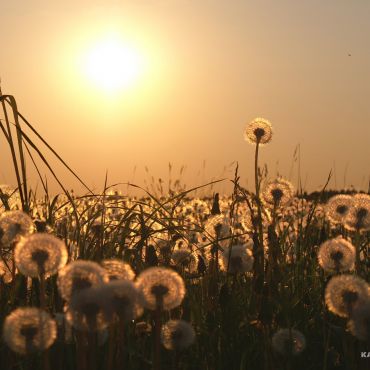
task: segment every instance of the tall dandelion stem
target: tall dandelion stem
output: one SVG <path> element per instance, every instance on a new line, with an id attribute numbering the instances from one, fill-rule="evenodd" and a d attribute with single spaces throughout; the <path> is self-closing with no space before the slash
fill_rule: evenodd
<path id="1" fill-rule="evenodd" d="M 113 362 L 115 343 L 115 328 L 114 324 L 110 324 L 112 325 L 109 328 L 109 343 L 106 364 L 106 369 L 109 370 L 113 370 Z"/>
<path id="2" fill-rule="evenodd" d="M 88 369 L 91 370 L 96 370 L 97 368 L 97 358 L 96 354 L 97 344 L 97 340 L 96 333 L 92 331 L 88 331 L 88 359 L 89 365 Z"/>
<path id="3" fill-rule="evenodd" d="M 255 182 L 256 198 L 259 199 L 259 186 L 258 169 L 258 162 L 259 148 L 260 140 L 257 140 L 255 154 Z"/>
<path id="4" fill-rule="evenodd" d="M 159 370 L 161 369 L 160 364 L 160 349 L 161 351 L 160 344 L 161 328 L 162 324 L 161 319 L 161 313 L 163 305 L 163 298 L 161 295 L 157 295 L 157 306 L 154 313 L 154 349 L 153 366 L 153 370 Z"/>
<path id="5" fill-rule="evenodd" d="M 49 350 L 48 349 L 46 350 L 42 353 L 43 369 L 44 370 L 50 370 L 49 354 Z"/>
<path id="6" fill-rule="evenodd" d="M 249 123 L 246 128 L 244 134 L 245 139 L 250 143 L 256 145 L 255 154 L 255 185 L 256 195 L 255 193 L 258 215 L 257 220 L 253 220 L 255 235 L 254 241 L 256 257 L 255 264 L 255 278 L 258 283 L 256 284 L 257 292 L 262 290 L 264 281 L 264 256 L 263 239 L 262 216 L 260 193 L 260 186 L 258 168 L 258 157 L 260 145 L 264 145 L 270 142 L 272 138 L 272 127 L 270 122 L 264 118 L 258 117 Z"/>
<path id="7" fill-rule="evenodd" d="M 360 275 L 360 255 L 361 249 L 360 251 L 361 246 L 361 242 L 360 231 L 358 230 L 355 235 L 355 249 L 356 253 L 355 264 L 355 270 L 357 275 Z"/>
<path id="8" fill-rule="evenodd" d="M 40 270 L 39 279 L 40 283 L 39 296 L 40 308 L 45 310 L 46 308 L 45 288 L 45 273 L 41 271 Z"/>
<path id="9" fill-rule="evenodd" d="M 258 255 L 256 259 L 257 264 L 256 273 L 261 282 L 265 281 L 264 280 L 264 256 L 263 239 L 262 218 L 262 214 L 260 196 L 260 186 L 258 170 L 258 158 L 260 142 L 260 138 L 257 136 L 255 155 L 255 185 L 257 209 L 258 216 L 257 217 L 257 228 L 259 244 L 257 252 Z"/>
<path id="10" fill-rule="evenodd" d="M 77 349 L 77 368 L 81 370 L 87 370 L 86 355 L 86 347 L 84 341 L 85 343 L 84 333 L 79 331 L 76 331 Z"/>
<path id="11" fill-rule="evenodd" d="M 43 266 L 39 266 L 39 276 L 40 284 L 39 295 L 40 307 L 42 310 L 46 310 L 46 304 L 45 283 L 45 274 Z M 48 350 L 47 348 L 43 353 L 42 356 L 43 366 L 43 370 L 50 370 L 50 367 Z"/>
<path id="12" fill-rule="evenodd" d="M 120 364 L 120 369 L 123 370 L 125 367 L 125 321 L 120 318 L 118 322 L 118 330 L 116 338 L 117 351 L 116 352 L 116 364 Z M 114 366 L 109 370 L 113 370 L 115 368 Z"/>

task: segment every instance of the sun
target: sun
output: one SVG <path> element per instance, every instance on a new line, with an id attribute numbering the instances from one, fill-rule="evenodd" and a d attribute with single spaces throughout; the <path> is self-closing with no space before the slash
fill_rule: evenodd
<path id="1" fill-rule="evenodd" d="M 143 71 L 143 59 L 139 52 L 133 47 L 116 37 L 109 37 L 100 40 L 92 44 L 90 48 L 87 50 L 84 65 L 84 72 L 89 81 L 93 83 L 99 88 L 109 92 L 116 92 L 127 88 L 133 85 L 138 79 Z"/>

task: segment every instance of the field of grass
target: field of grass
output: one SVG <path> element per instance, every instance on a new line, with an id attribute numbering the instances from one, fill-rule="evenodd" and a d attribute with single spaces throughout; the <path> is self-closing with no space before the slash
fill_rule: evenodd
<path id="1" fill-rule="evenodd" d="M 194 198 L 195 189 L 174 191 L 158 196 L 146 191 L 142 198 L 130 198 L 108 187 L 100 194 L 77 196 L 63 188 L 64 194 L 50 198 L 45 185 L 45 197 L 37 198 L 27 186 L 23 150 L 33 143 L 16 124 L 18 144 L 11 137 L 9 120 L 5 119 L 0 125 L 12 151 L 18 187 L 0 186 L 0 221 L 0 324 L 3 336 L 0 345 L 0 369 L 98 370 L 189 369 L 195 370 L 296 369 L 369 369 L 370 360 L 360 356 L 370 351 L 369 239 L 370 221 L 370 198 L 368 194 L 354 193 L 337 196 L 323 188 L 322 192 L 306 195 L 283 178 L 265 179 L 258 165 L 258 152 L 271 138 L 269 122 L 260 119 L 254 121 L 246 128 L 246 137 L 255 148 L 255 188 L 253 192 L 240 187 L 238 167 L 232 180 L 235 190 L 228 196 L 215 195 L 211 198 Z M 1 101 L 15 108 L 13 101 L 5 98 Z"/>

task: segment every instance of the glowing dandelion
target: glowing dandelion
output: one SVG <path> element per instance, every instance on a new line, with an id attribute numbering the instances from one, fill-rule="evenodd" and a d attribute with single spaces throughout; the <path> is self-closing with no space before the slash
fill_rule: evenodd
<path id="1" fill-rule="evenodd" d="M 16 265 L 20 272 L 26 276 L 37 277 L 42 274 L 48 276 L 56 274 L 58 270 L 66 264 L 68 257 L 66 246 L 63 241 L 52 235 L 43 233 L 37 233 L 26 237 L 21 239 L 21 240 L 16 246 L 14 253 Z"/>
<path id="2" fill-rule="evenodd" d="M 356 254 L 355 247 L 348 241 L 341 237 L 337 237 L 339 238 L 332 239 L 325 242 L 321 245 L 318 254 L 318 260 L 320 265 L 325 271 L 332 272 L 339 272 L 348 271 L 353 269 L 355 265 Z"/>
<path id="3" fill-rule="evenodd" d="M 159 306 L 166 310 L 170 310 L 180 305 L 185 295 L 185 287 L 184 282 L 180 275 L 174 271 L 166 268 L 157 267 L 153 267 L 145 270 L 137 277 L 137 286 L 142 294 L 143 306 L 154 311 Z"/>
<path id="4" fill-rule="evenodd" d="M 35 230 L 35 226 L 31 218 L 25 213 L 21 211 L 8 211 L 3 213 L 0 217 L 0 243 L 4 247 L 11 247 L 15 243 L 19 241 L 21 237 L 25 236 L 34 232 Z"/>
<path id="5" fill-rule="evenodd" d="M 28 308 L 19 308 L 13 311 L 10 315 L 6 317 L 3 328 L 3 338 L 7 345 L 15 352 L 22 354 L 26 354 L 38 351 L 42 351 L 50 347 L 56 339 L 57 329 L 56 322 L 52 319 L 48 313 L 39 309 L 26 307 Z"/>
<path id="6" fill-rule="evenodd" d="M 105 329 L 108 325 L 107 317 L 105 314 L 105 310 L 106 304 L 105 297 L 102 293 L 100 285 L 94 286 L 82 290 L 72 295 L 66 315 L 67 320 L 76 330 L 93 332 Z"/>
<path id="7" fill-rule="evenodd" d="M 256 118 L 248 124 L 245 130 L 244 136 L 247 141 L 253 144 L 259 143 L 260 144 L 266 144 L 270 142 L 272 138 L 272 127 L 271 123 L 267 120 L 263 118 Z"/>
<path id="8" fill-rule="evenodd" d="M 5 184 L 1 184 L 0 187 L 0 211 L 2 212 L 7 209 L 13 210 L 21 207 L 21 203 L 18 191 L 15 189 Z"/>
<path id="9" fill-rule="evenodd" d="M 164 324 L 161 330 L 161 341 L 164 347 L 169 350 L 182 350 L 190 346 L 194 342 L 195 338 L 195 332 L 193 328 L 189 323 L 182 320 L 171 320 Z"/>
<path id="10" fill-rule="evenodd" d="M 102 296 L 105 303 L 105 314 L 110 321 L 115 316 L 124 322 L 130 321 L 140 316 L 143 312 L 139 302 L 139 293 L 135 284 L 128 280 L 115 280 L 101 286 L 99 294 Z"/>
<path id="11" fill-rule="evenodd" d="M 109 277 L 107 271 L 96 263 L 91 261 L 78 260 L 70 263 L 60 270 L 58 274 L 58 279 L 57 281 L 60 294 L 66 301 L 70 300 L 72 295 L 84 289 L 90 288 L 94 285 L 105 283 L 109 281 Z"/>
<path id="12" fill-rule="evenodd" d="M 233 274 L 238 273 L 243 273 L 251 271 L 253 267 L 254 259 L 251 250 L 244 244 L 239 245 L 234 245 L 229 248 L 226 248 L 222 253 L 220 262 L 222 270 Z"/>
<path id="13" fill-rule="evenodd" d="M 331 278 L 326 287 L 325 292 L 325 301 L 330 311 L 339 316 L 343 317 L 347 317 L 351 316 L 352 312 L 357 306 L 362 304 L 369 299 L 369 285 L 362 279 L 353 275 L 339 275 Z"/>
<path id="14" fill-rule="evenodd" d="M 205 224 L 205 233 L 208 239 L 213 242 L 217 241 L 217 243 L 223 247 L 227 247 L 230 242 L 230 239 L 232 235 L 232 229 L 230 223 L 230 219 L 221 214 L 221 215 L 216 214 L 208 218 Z M 206 254 L 214 253 L 215 245 L 205 249 Z"/>
<path id="15" fill-rule="evenodd" d="M 362 232 L 369 231 L 370 229 L 370 196 L 366 194 L 355 194 L 353 198 L 352 206 L 350 207 L 349 211 L 344 220 L 345 227 L 350 230 Z"/>
<path id="16" fill-rule="evenodd" d="M 107 271 L 109 276 L 109 280 L 130 280 L 130 281 L 134 280 L 135 276 L 135 274 L 130 265 L 119 260 L 113 259 L 109 260 L 103 260 L 101 263 L 102 267 Z"/>
<path id="17" fill-rule="evenodd" d="M 174 264 L 178 267 L 183 268 L 181 269 L 186 269 L 191 273 L 195 272 L 197 269 L 198 264 L 198 260 L 197 255 L 193 253 L 189 250 L 184 248 L 179 248 L 181 249 L 174 250 L 171 256 L 171 259 Z"/>
<path id="18" fill-rule="evenodd" d="M 293 186 L 289 181 L 280 177 L 276 179 L 267 183 L 263 191 L 262 196 L 263 200 L 270 206 L 279 206 L 277 205 L 283 206 L 290 202 L 294 195 L 294 190 Z"/>
<path id="19" fill-rule="evenodd" d="M 329 199 L 325 207 L 325 213 L 328 219 L 334 224 L 343 223 L 345 218 L 348 213 L 352 203 L 352 196 L 343 194 L 339 194 L 334 196 Z"/>
<path id="20" fill-rule="evenodd" d="M 348 328 L 351 333 L 360 340 L 365 341 L 370 341 L 370 300 L 368 300 L 363 304 L 357 306 L 353 311 L 351 318 L 348 322 Z"/>

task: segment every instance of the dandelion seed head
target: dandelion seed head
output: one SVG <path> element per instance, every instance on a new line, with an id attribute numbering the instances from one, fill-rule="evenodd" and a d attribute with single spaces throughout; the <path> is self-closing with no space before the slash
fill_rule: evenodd
<path id="1" fill-rule="evenodd" d="M 130 321 L 140 316 L 144 312 L 140 304 L 140 299 L 139 292 L 136 286 L 132 281 L 126 280 L 116 280 L 103 285 L 100 289 L 101 291 L 101 295 L 105 303 L 105 314 L 108 320 L 112 320 L 112 318 L 117 317 L 122 321 Z"/>
<path id="2" fill-rule="evenodd" d="M 198 259 L 197 255 L 193 253 L 189 250 L 184 248 L 180 249 L 178 249 L 173 251 L 171 255 L 171 259 L 174 264 L 178 267 L 183 268 L 187 270 L 191 273 L 195 272 L 197 269 L 198 263 Z"/>
<path id="3" fill-rule="evenodd" d="M 72 295 L 84 289 L 90 288 L 94 285 L 102 284 L 109 281 L 109 277 L 107 271 L 96 263 L 91 261 L 78 260 L 69 263 L 63 269 L 59 270 L 57 283 L 60 294 L 67 302 L 70 300 Z"/>
<path id="4" fill-rule="evenodd" d="M 169 350 L 182 350 L 190 346 L 194 342 L 195 338 L 195 332 L 192 326 L 188 322 L 181 320 L 171 320 L 164 324 L 161 331 L 161 340 L 164 347 Z"/>
<path id="5" fill-rule="evenodd" d="M 223 215 L 216 214 L 208 218 L 205 224 L 205 235 L 207 239 L 213 242 L 217 240 L 219 245 L 223 247 L 227 247 L 229 245 L 232 234 L 232 229 L 230 223 L 230 219 Z M 212 246 L 210 246 L 204 250 L 206 254 L 210 254 Z"/>
<path id="6" fill-rule="evenodd" d="M 358 306 L 354 308 L 351 318 L 348 322 L 348 328 L 351 333 L 357 338 L 362 341 L 370 341 L 370 300 L 366 300 L 363 304 Z"/>
<path id="7" fill-rule="evenodd" d="M 111 260 L 103 260 L 101 263 L 102 267 L 107 271 L 109 276 L 109 280 L 130 280 L 130 281 L 134 280 L 135 276 L 135 274 L 130 265 L 119 260 L 113 259 L 109 259 Z"/>
<path id="8" fill-rule="evenodd" d="M 259 143 L 260 144 L 266 144 L 270 142 L 272 138 L 272 127 L 271 123 L 267 120 L 263 118 L 256 118 L 248 124 L 245 130 L 244 135 L 245 140 L 253 144 Z"/>
<path id="9" fill-rule="evenodd" d="M 294 355 L 292 356 L 299 355 L 304 350 L 306 346 L 306 342 L 305 337 L 300 331 L 293 329 L 280 329 L 273 335 L 272 340 L 272 346 L 273 350 L 281 355 L 285 356 Z"/>
<path id="10" fill-rule="evenodd" d="M 205 229 L 206 233 L 214 239 L 217 237 L 220 239 L 231 235 L 231 229 L 230 222 L 229 218 L 224 216 L 224 215 L 217 214 L 209 217 L 205 225 Z"/>
<path id="11" fill-rule="evenodd" d="M 76 329 L 82 331 L 96 332 L 102 330 L 107 327 L 108 323 L 106 313 L 105 315 L 106 303 L 105 296 L 102 292 L 101 285 L 92 286 L 75 293 L 71 298 L 66 315 L 67 321 Z"/>
<path id="12" fill-rule="evenodd" d="M 221 255 L 220 263 L 222 271 L 228 272 L 233 274 L 238 273 L 243 273 L 251 271 L 253 267 L 254 259 L 251 251 L 246 244 L 241 244 L 239 245 L 233 245 L 230 247 L 225 249 Z"/>
<path id="13" fill-rule="evenodd" d="M 3 212 L 6 208 L 5 204 L 11 210 L 16 210 L 20 208 L 21 208 L 21 203 L 19 195 L 19 192 L 15 189 L 5 184 L 0 184 L 0 212 Z"/>
<path id="14" fill-rule="evenodd" d="M 185 286 L 182 277 L 174 271 L 166 268 L 158 267 L 152 267 L 141 272 L 137 279 L 137 286 L 142 295 L 142 305 L 146 308 L 154 310 L 160 302 L 163 306 L 162 308 L 166 310 L 170 310 L 180 305 L 185 295 Z"/>
<path id="15" fill-rule="evenodd" d="M 335 224 L 342 223 L 347 215 L 352 203 L 352 196 L 344 194 L 340 194 L 334 196 L 329 199 L 325 207 L 325 213 L 327 217 L 331 222 Z"/>
<path id="16" fill-rule="evenodd" d="M 44 233 L 36 233 L 23 238 L 22 238 L 15 248 L 14 255 L 16 266 L 23 275 L 31 277 L 36 277 L 43 273 L 47 276 L 53 275 L 66 264 L 68 257 L 66 246 L 63 241 L 52 235 Z"/>
<path id="17" fill-rule="evenodd" d="M 331 311 L 335 314 L 342 317 L 349 317 L 354 309 L 359 305 L 363 304 L 369 297 L 369 287 L 366 281 L 354 275 L 338 275 L 331 278 L 326 287 L 325 292 L 325 301 L 328 308 Z"/>
<path id="18" fill-rule="evenodd" d="M 52 319 L 48 313 L 37 308 L 25 307 L 14 310 L 10 315 L 6 317 L 3 328 L 3 337 L 5 342 L 13 351 L 24 355 L 30 353 L 38 351 L 42 351 L 50 347 L 56 339 L 57 331 L 56 321 Z"/>
<path id="19" fill-rule="evenodd" d="M 1 236 L 0 240 L 3 247 L 11 247 L 15 243 L 19 241 L 21 237 L 27 236 L 35 231 L 35 226 L 31 218 L 25 213 L 21 211 L 16 210 L 4 212 L 0 217 L 0 226 Z"/>
<path id="20" fill-rule="evenodd" d="M 142 321 L 138 322 L 137 322 L 135 326 L 135 334 L 139 336 L 144 336 L 142 335 L 148 334 L 152 331 L 152 327 L 149 323 Z"/>
<path id="21" fill-rule="evenodd" d="M 262 193 L 262 197 L 265 203 L 271 206 L 283 206 L 289 203 L 292 199 L 294 195 L 294 190 L 293 186 L 289 181 L 280 177 L 276 179 L 267 183 Z"/>
<path id="22" fill-rule="evenodd" d="M 365 232 L 370 230 L 370 195 L 366 194 L 355 194 L 353 197 L 352 205 L 349 210 L 344 220 L 344 224 L 347 229 L 361 232 Z"/>
<path id="23" fill-rule="evenodd" d="M 187 240 L 180 238 L 175 241 L 174 250 L 191 250 L 191 246 Z"/>
<path id="24" fill-rule="evenodd" d="M 356 255 L 355 248 L 350 242 L 341 237 L 337 237 L 337 238 L 329 240 L 321 244 L 320 248 L 318 252 L 318 260 L 320 265 L 325 271 L 332 272 L 342 272 L 351 270 L 354 268 Z"/>

